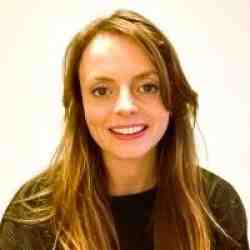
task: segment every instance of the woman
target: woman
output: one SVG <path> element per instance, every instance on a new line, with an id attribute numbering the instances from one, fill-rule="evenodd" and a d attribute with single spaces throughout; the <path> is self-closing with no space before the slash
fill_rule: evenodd
<path id="1" fill-rule="evenodd" d="M 65 127 L 62 139 L 48 169 L 22 186 L 9 205 L 2 219 L 0 249 L 49 249 L 106 250 L 121 249 L 194 250 L 249 249 L 246 228 L 247 221 L 245 211 L 239 196 L 231 185 L 221 178 L 199 167 L 194 140 L 194 128 L 198 106 L 197 95 L 191 88 L 185 77 L 173 47 L 160 30 L 144 17 L 132 11 L 118 10 L 110 16 L 96 19 L 84 31 L 77 33 L 67 48 L 65 57 L 63 102 L 65 109 Z"/>

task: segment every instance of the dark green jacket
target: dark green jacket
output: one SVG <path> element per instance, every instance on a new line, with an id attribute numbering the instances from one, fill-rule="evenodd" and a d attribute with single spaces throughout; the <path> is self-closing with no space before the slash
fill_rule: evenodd
<path id="1" fill-rule="evenodd" d="M 214 250 L 249 250 L 249 245 L 247 237 L 247 221 L 245 209 L 239 196 L 235 190 L 230 184 L 220 177 L 204 169 L 201 170 L 205 178 L 204 178 L 210 207 L 213 213 L 224 230 L 240 244 L 240 246 L 234 245 L 220 234 L 214 234 Z M 8 210 L 12 209 L 12 204 L 17 198 L 22 188 L 20 188 L 8 206 L 2 219 L 0 227 L 0 250 L 52 250 L 54 238 L 51 232 L 50 223 L 43 223 L 32 226 L 14 222 L 5 218 Z M 124 226 L 118 223 L 119 218 L 117 218 L 116 224 L 120 241 L 125 242 L 124 246 L 121 244 L 121 250 L 140 250 L 153 249 L 148 246 L 152 243 L 147 243 L 147 239 L 142 239 L 146 247 L 142 247 L 139 249 L 135 247 L 135 242 L 126 240 L 129 235 L 125 235 L 121 229 Z M 150 201 L 153 190 L 138 196 L 130 196 L 129 200 L 126 196 L 126 204 L 121 196 L 118 201 L 114 199 L 111 207 L 121 209 L 134 204 L 130 201 L 137 199 L 137 204 L 139 201 L 138 199 L 143 199 L 145 203 L 145 198 Z M 131 228 L 128 233 L 132 238 L 134 228 Z M 133 214 L 130 220 L 134 221 Z M 119 204 L 123 204 L 121 208 L 119 208 Z M 140 209 L 144 209 L 143 204 Z M 114 214 L 117 211 L 113 210 Z"/>

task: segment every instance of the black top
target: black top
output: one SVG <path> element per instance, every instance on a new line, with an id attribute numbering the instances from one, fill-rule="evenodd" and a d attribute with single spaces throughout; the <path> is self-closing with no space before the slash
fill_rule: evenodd
<path id="1" fill-rule="evenodd" d="M 121 246 L 121 250 L 153 250 L 153 244 L 152 237 L 147 234 L 146 230 L 150 215 L 151 214 L 156 193 L 156 187 L 149 190 L 135 194 L 119 196 L 110 196 L 110 203 Z M 247 221 L 245 209 L 238 194 L 230 184 L 220 177 L 206 170 L 202 169 L 204 175 L 208 181 L 207 186 L 209 205 L 212 211 L 219 223 L 230 236 L 240 243 L 241 247 L 230 247 L 222 236 L 215 234 L 215 245 L 213 250 L 249 250 L 249 246 L 247 236 Z M 5 218 L 5 211 L 0 227 L 0 250 L 52 250 L 52 243 L 54 239 L 50 232 L 50 224 L 29 226 L 13 222 Z M 10 204 L 12 204 L 16 197 L 15 195 Z M 6 211 L 12 206 L 9 205 Z"/>
<path id="2" fill-rule="evenodd" d="M 117 231 L 118 231 L 119 239 L 121 246 L 121 250 L 137 250 L 141 249 L 146 250 L 153 250 L 153 244 L 152 239 L 147 233 L 149 223 L 149 219 L 153 208 L 153 203 L 155 199 L 156 195 L 156 187 L 154 188 L 140 193 L 127 195 L 117 196 L 112 196 L 110 199 L 111 207 L 113 214 Z"/>

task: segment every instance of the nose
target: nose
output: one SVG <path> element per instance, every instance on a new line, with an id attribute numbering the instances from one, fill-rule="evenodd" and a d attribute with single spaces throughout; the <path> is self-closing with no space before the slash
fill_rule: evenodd
<path id="1" fill-rule="evenodd" d="M 138 111 L 138 107 L 136 106 L 129 90 L 128 87 L 124 86 L 122 86 L 120 90 L 119 96 L 117 101 L 115 105 L 114 112 L 120 114 L 132 114 L 137 112 Z"/>

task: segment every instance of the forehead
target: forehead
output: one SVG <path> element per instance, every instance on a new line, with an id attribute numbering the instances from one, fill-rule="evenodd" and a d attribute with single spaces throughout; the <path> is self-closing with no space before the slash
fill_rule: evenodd
<path id="1" fill-rule="evenodd" d="M 118 34 L 110 33 L 100 33 L 92 40 L 83 53 L 80 64 L 79 71 L 80 78 L 86 81 L 90 80 L 101 74 L 103 76 L 111 76 L 115 77 L 120 78 L 132 77 L 145 72 L 150 71 L 156 71 L 156 69 L 145 50 L 141 47 L 131 38 L 127 36 Z"/>

